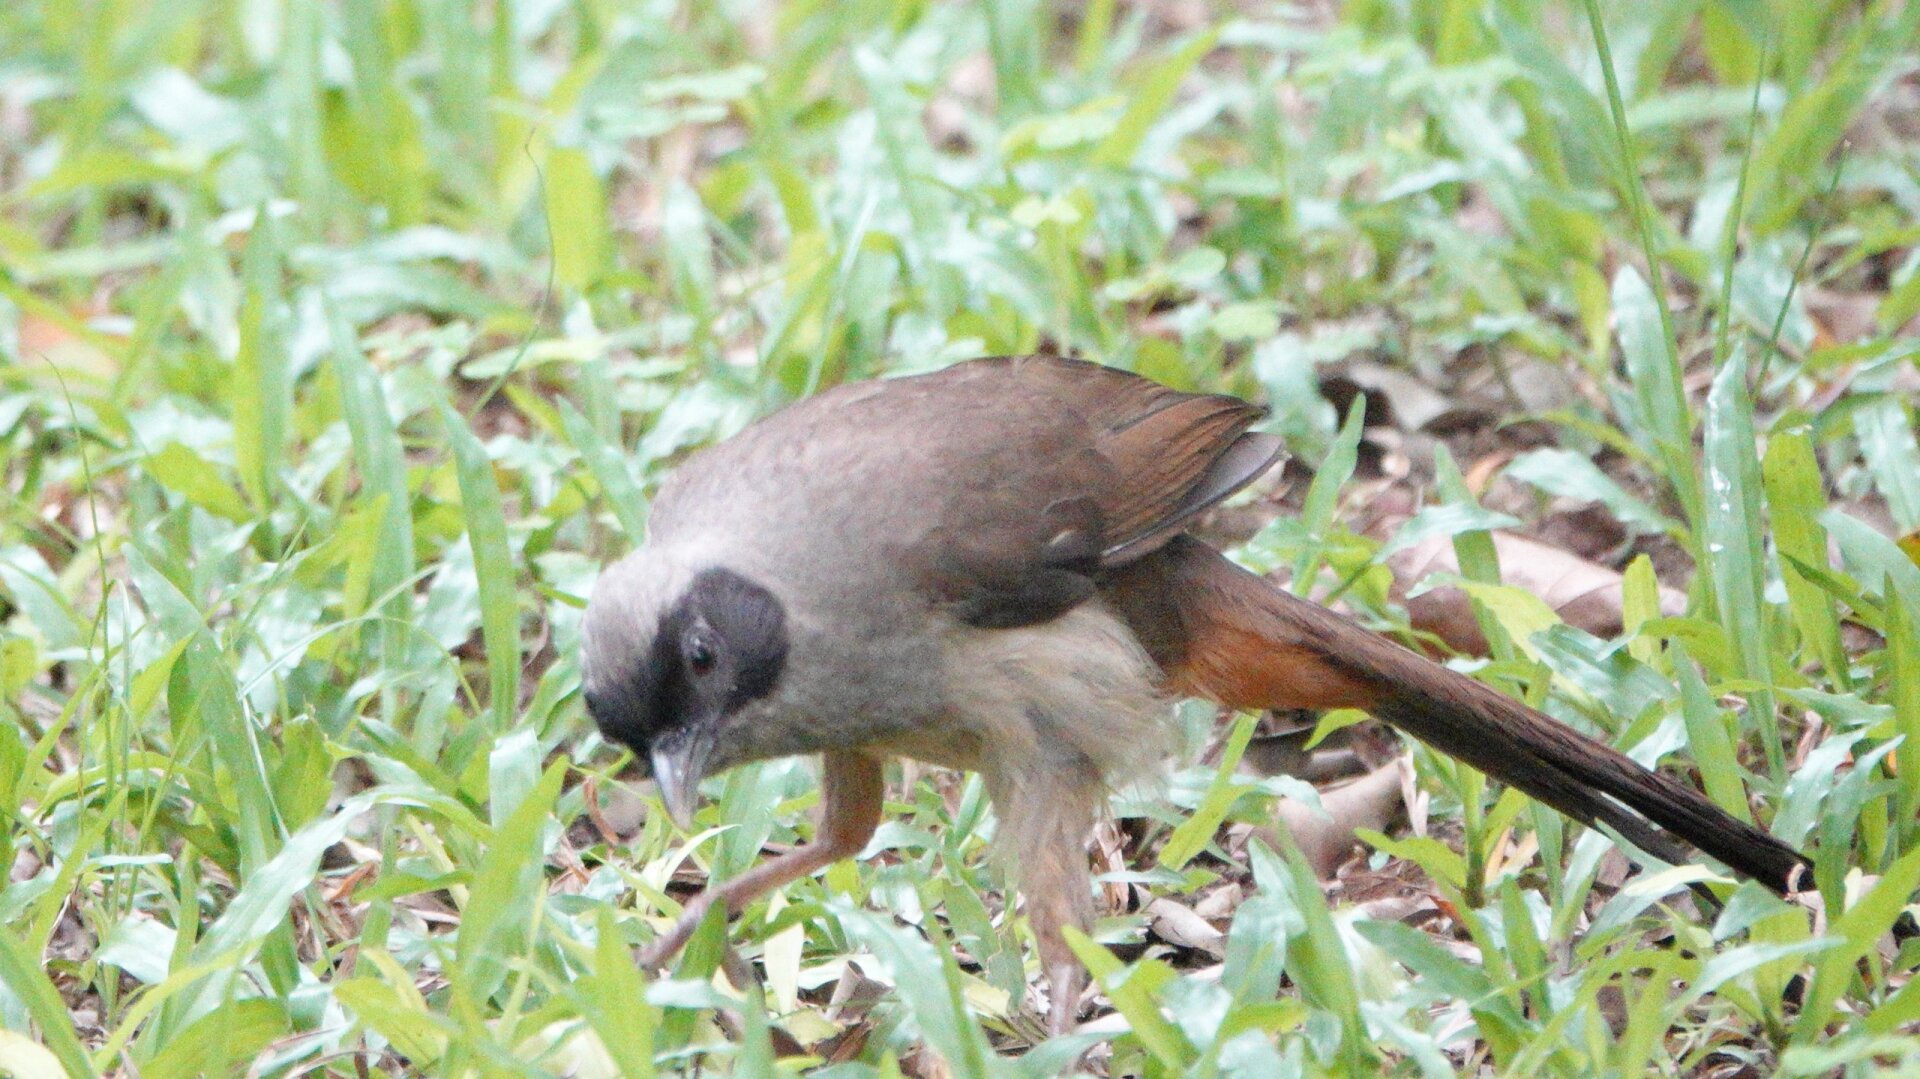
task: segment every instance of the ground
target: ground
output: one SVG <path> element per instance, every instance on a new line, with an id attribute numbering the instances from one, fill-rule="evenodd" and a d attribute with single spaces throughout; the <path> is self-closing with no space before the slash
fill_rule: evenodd
<path id="1" fill-rule="evenodd" d="M 9 1 L 0 8 L 0 802 L 0 1071 L 18 1075 L 770 1074 L 819 1066 L 827 1076 L 1443 1074 L 1825 1075 L 1920 1069 L 1912 896 L 1920 882 L 1920 367 L 1920 4 L 1793 0 L 930 3 L 355 0 Z M 696 888 L 810 836 L 814 785 L 804 761 L 754 765 L 715 781 L 691 832 L 678 832 L 578 703 L 580 606 L 598 568 L 636 542 L 650 493 L 679 456 L 816 387 L 986 354 L 1059 350 L 1264 403 L 1293 460 L 1202 527 L 1243 561 L 1671 770 L 1816 855 L 1818 893 L 1793 903 L 1714 877 L 1718 913 L 1685 891 L 1702 866 L 1634 875 L 1614 844 L 1350 715 L 1233 717 L 1185 704 L 1165 781 L 1119 792 L 1090 849 L 1104 880 L 1086 1028 L 1042 1046 L 1030 936 L 988 851 L 992 819 L 974 778 L 905 766 L 870 856 L 786 888 L 652 982 L 630 960 Z"/>

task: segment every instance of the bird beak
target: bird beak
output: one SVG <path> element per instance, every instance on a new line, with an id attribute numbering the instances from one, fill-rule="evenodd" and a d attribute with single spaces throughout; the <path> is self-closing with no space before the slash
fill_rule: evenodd
<path id="1" fill-rule="evenodd" d="M 703 778 L 711 747 L 710 739 L 696 735 L 680 740 L 672 746 L 655 748 L 650 755 L 653 773 L 661 798 L 670 817 L 681 828 L 686 828 L 698 803 L 698 787 Z"/>

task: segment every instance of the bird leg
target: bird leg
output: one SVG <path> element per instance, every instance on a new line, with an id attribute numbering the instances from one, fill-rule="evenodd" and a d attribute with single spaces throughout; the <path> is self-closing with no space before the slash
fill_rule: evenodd
<path id="1" fill-rule="evenodd" d="M 659 968 L 685 945 L 715 902 L 724 902 L 730 918 L 765 893 L 859 853 L 873 836 L 880 820 L 884 797 L 884 773 L 882 761 L 855 752 L 835 751 L 825 753 L 821 785 L 822 815 L 814 842 L 789 851 L 717 886 L 710 886 L 687 903 L 672 929 L 650 942 L 637 956 L 642 968 Z"/>
<path id="2" fill-rule="evenodd" d="M 1050 1035 L 1064 1034 L 1073 1026 L 1086 979 L 1083 966 L 1066 941 L 1063 929 L 1069 925 L 1090 934 L 1095 910 L 1085 843 L 1105 795 L 1098 772 L 1088 763 L 1032 767 L 1032 761 L 1011 767 L 982 770 L 999 820 L 998 843 L 1015 858 L 1018 883 L 1048 991 Z"/>
<path id="3" fill-rule="evenodd" d="M 1085 969 L 1064 938 L 1064 928 L 1070 925 L 1084 933 L 1090 933 L 1092 920 L 1091 885 L 1083 848 L 1061 849 L 1062 861 L 1037 873 L 1029 869 L 1021 873 L 1029 923 L 1034 936 L 1048 990 L 1049 1008 L 1048 1034 L 1058 1036 L 1071 1030 L 1077 1017 L 1080 995 L 1086 984 Z"/>

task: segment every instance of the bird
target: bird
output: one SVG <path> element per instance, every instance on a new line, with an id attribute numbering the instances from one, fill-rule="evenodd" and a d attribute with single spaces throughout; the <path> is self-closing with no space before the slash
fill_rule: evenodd
<path id="1" fill-rule="evenodd" d="M 1234 396 L 1188 392 L 1084 359 L 1034 355 L 978 358 L 922 374 L 846 383 L 789 405 L 681 461 L 656 493 L 641 546 L 601 572 L 582 622 L 583 701 L 601 732 L 650 767 L 665 809 L 683 824 L 696 807 L 701 780 L 750 761 L 819 754 L 822 814 L 814 839 L 702 892 L 638 956 L 651 967 L 671 959 L 716 902 L 736 914 L 759 896 L 862 851 L 882 818 L 886 763 L 900 757 L 978 773 L 997 814 L 996 847 L 1011 863 L 1047 989 L 1051 1031 L 1071 1030 L 1084 974 L 1067 943 L 1066 928 L 1088 929 L 1095 911 L 1085 843 L 1114 786 L 1149 773 L 1170 750 L 1172 701 L 1199 697 L 1236 710 L 1356 708 L 1590 826 L 1605 824 L 1642 852 L 1678 865 L 1695 849 L 1784 895 L 1799 887 L 1811 863 L 1793 847 L 1724 811 L 1696 790 L 1502 693 L 1245 570 L 1188 532 L 1198 515 L 1250 484 L 1285 455 L 1281 438 L 1255 430 L 1265 410 Z"/>

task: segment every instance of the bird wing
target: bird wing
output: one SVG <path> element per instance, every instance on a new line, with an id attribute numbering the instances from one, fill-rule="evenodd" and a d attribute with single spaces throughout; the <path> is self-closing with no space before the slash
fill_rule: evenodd
<path id="1" fill-rule="evenodd" d="M 1153 551 L 1180 532 L 1193 517 L 1239 490 L 1280 459 L 1284 446 L 1279 438 L 1249 430 L 1266 413 L 1260 408 L 1233 396 L 1185 393 L 1133 374 L 1087 362 L 1053 357 L 1031 357 L 1010 362 L 1015 377 L 1082 414 L 1093 450 L 1110 465 L 1110 475 L 1092 496 L 1103 514 L 1102 566 L 1122 565 Z"/>
<path id="2" fill-rule="evenodd" d="M 1110 367 L 1058 357 L 1028 356 L 982 359 L 909 380 L 927 415 L 921 443 L 929 457 L 924 472 L 944 480 L 933 497 L 939 521 L 916 546 L 925 581 L 970 624 L 1017 627 L 1052 619 L 1090 596 L 1098 573 L 1144 557 L 1184 530 L 1194 516 L 1244 487 L 1281 457 L 1281 440 L 1249 430 L 1264 412 L 1237 397 L 1185 393 Z"/>

